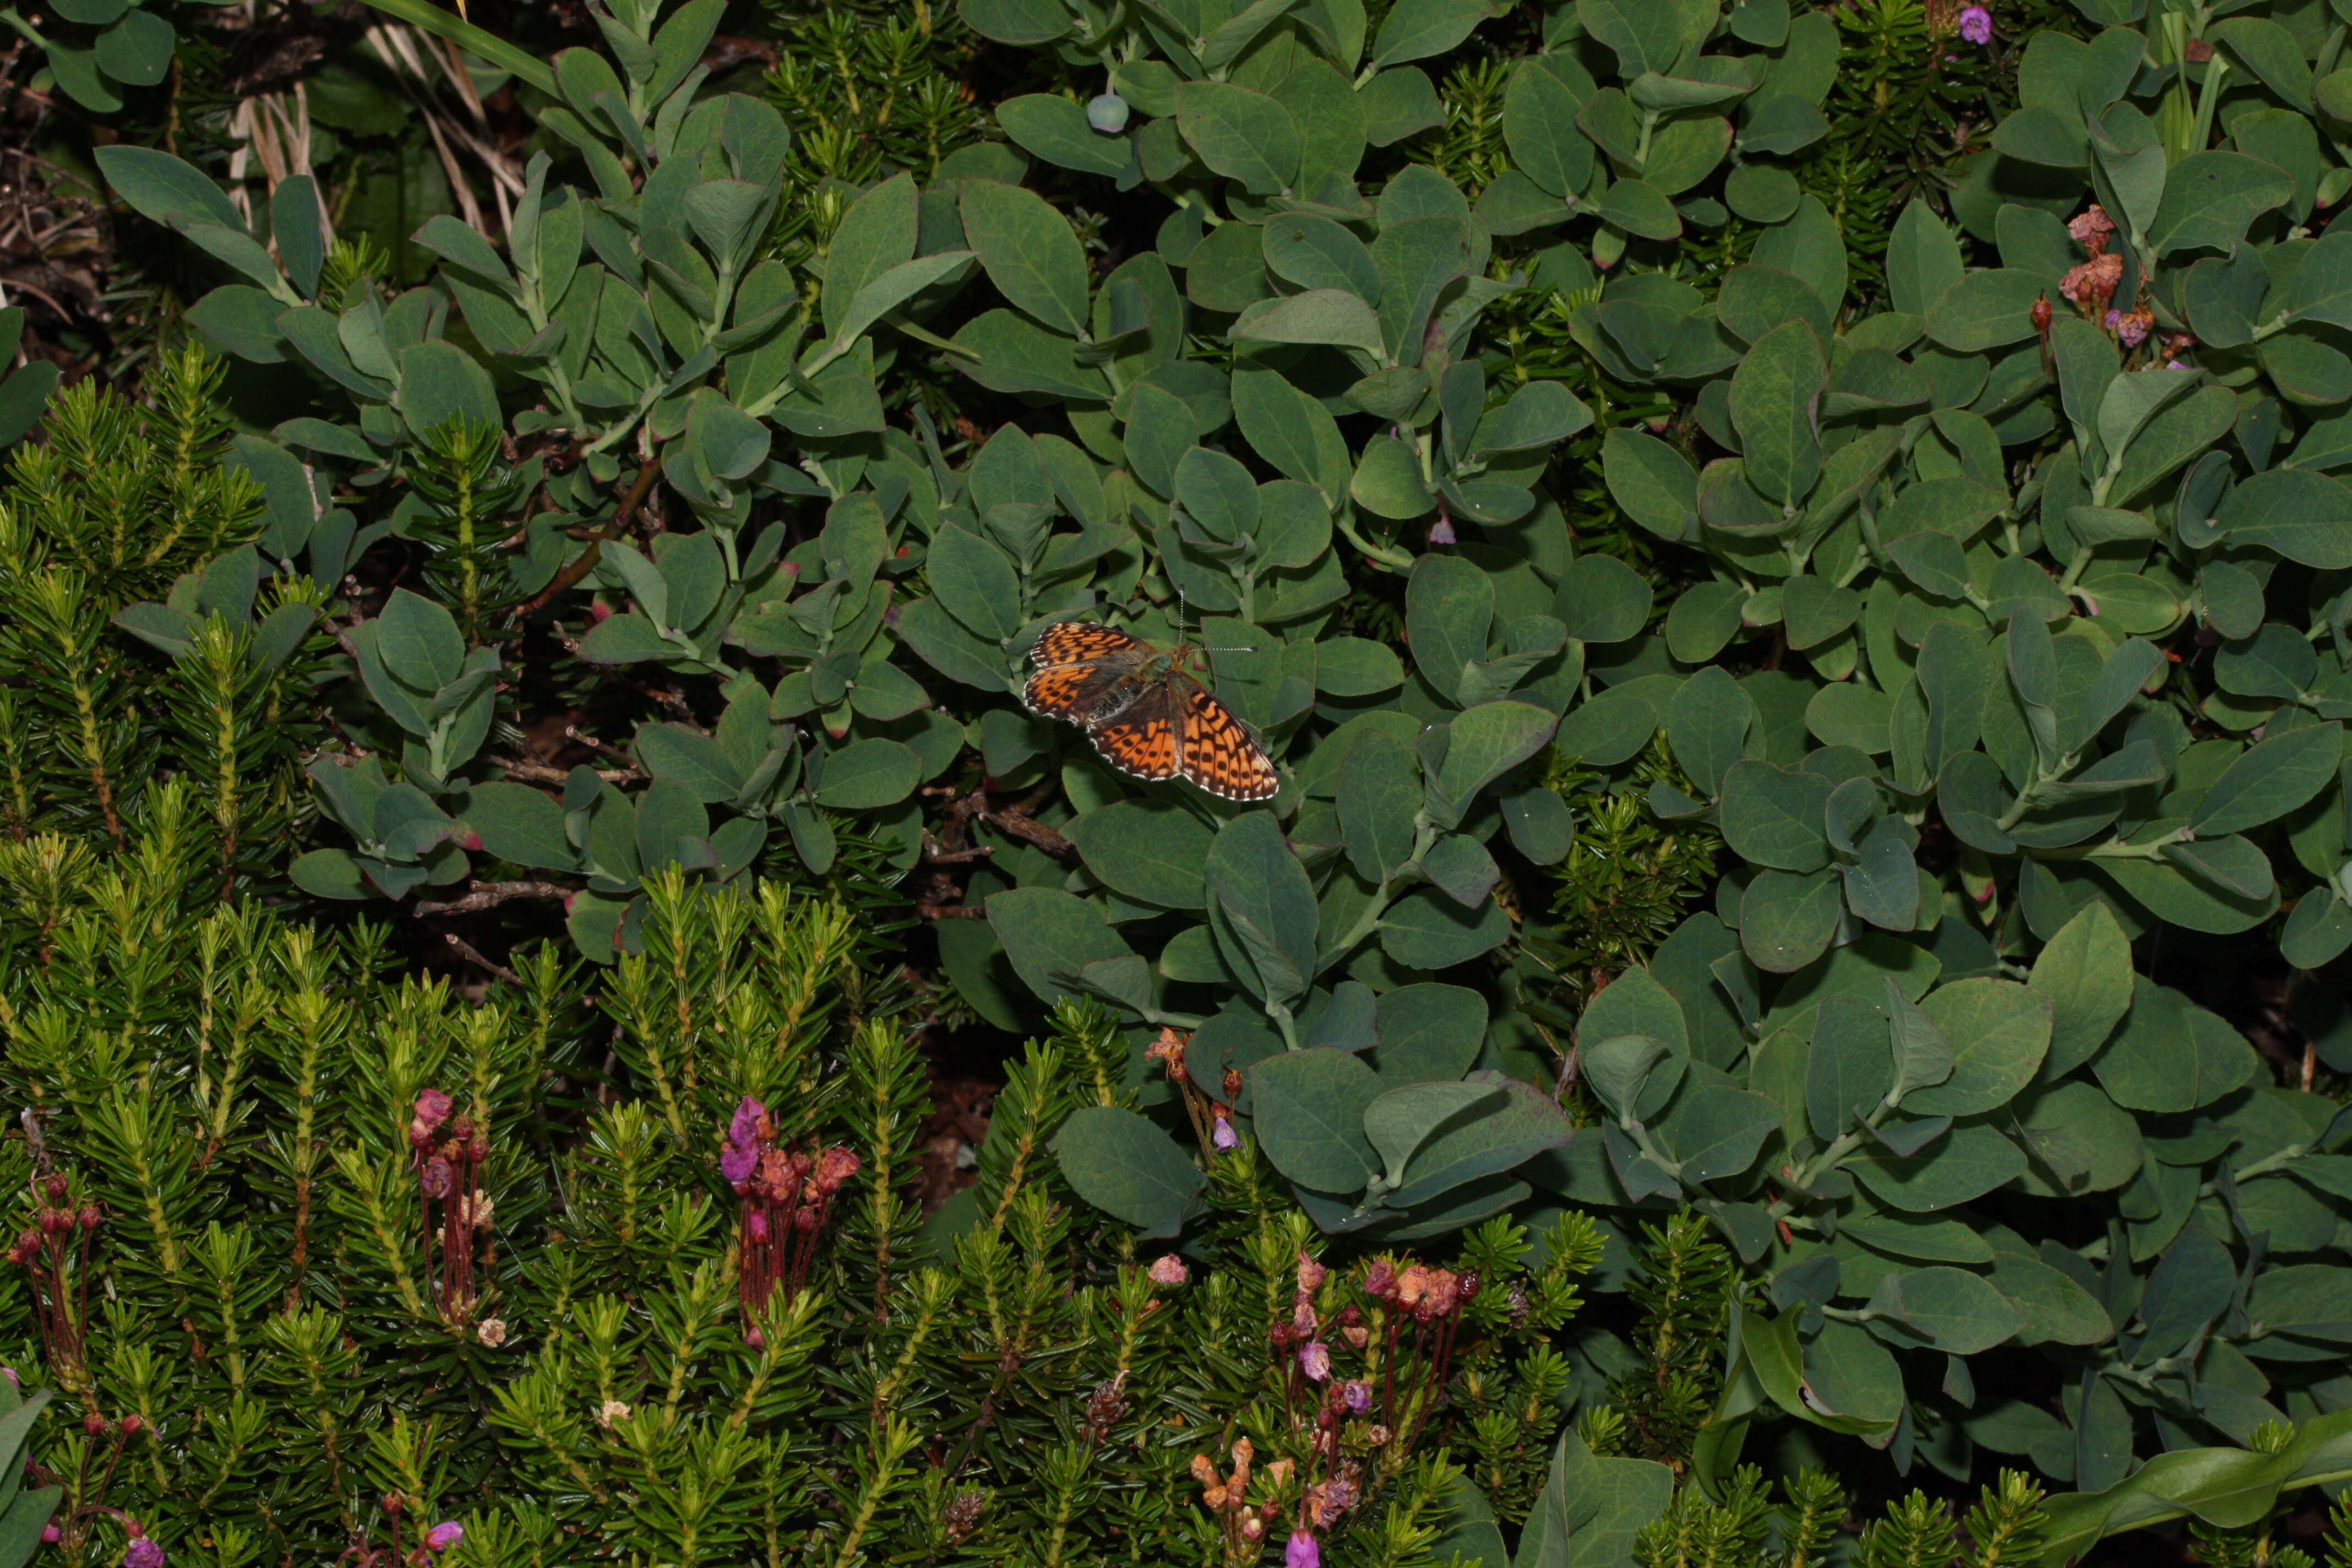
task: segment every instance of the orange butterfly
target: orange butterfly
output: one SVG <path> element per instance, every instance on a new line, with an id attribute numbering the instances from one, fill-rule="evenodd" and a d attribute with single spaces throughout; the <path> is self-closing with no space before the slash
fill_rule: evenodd
<path id="1" fill-rule="evenodd" d="M 1097 623 L 1073 622 L 1052 625 L 1040 636 L 1030 655 L 1037 669 L 1024 686 L 1024 700 L 1032 711 L 1084 727 L 1099 754 L 1121 772 L 1153 782 L 1181 775 L 1212 795 L 1235 801 L 1262 801 L 1276 795 L 1281 782 L 1269 758 L 1241 720 L 1182 668 L 1195 649 L 1188 645 L 1164 652 Z"/>

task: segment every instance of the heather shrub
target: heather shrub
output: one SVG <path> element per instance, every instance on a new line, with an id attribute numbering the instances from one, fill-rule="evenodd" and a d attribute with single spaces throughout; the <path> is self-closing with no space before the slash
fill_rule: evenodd
<path id="1" fill-rule="evenodd" d="M 0 494 L 0 847 L 17 1293 L 32 1492 L 72 1559 L 904 1562 L 1646 1564 L 2063 1563 L 2114 1531 L 2182 1519 L 2205 1561 L 2264 1562 L 2303 1489 L 2352 1475 L 2342 977 L 2352 934 L 2345 763 L 2352 247 L 2339 250 L 2344 26 L 2310 4 L 1853 5 L 964 0 L 953 16 L 794 13 L 760 87 L 732 75 L 724 0 L 615 3 L 552 58 L 412 0 L 380 7 L 468 51 L 527 130 L 499 226 L 443 213 L 392 237 L 436 263 L 404 276 L 300 174 L 232 191 L 170 147 L 119 137 L 92 154 L 115 200 L 209 283 L 133 396 L 23 369 L 0 390 L 0 434 L 42 416 Z M 918 1186 L 928 1042 L 992 1032 L 1004 1079 L 961 1192 Z M 216 351 L 278 381 L 270 427 L 232 417 Z"/>

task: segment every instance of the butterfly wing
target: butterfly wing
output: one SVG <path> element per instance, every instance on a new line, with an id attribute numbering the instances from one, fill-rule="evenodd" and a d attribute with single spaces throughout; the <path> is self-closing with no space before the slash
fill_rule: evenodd
<path id="1" fill-rule="evenodd" d="M 1153 657 L 1146 644 L 1095 622 L 1067 622 L 1047 626 L 1032 648 L 1036 671 L 1024 686 L 1024 700 L 1032 711 L 1087 727 L 1097 750 L 1112 766 L 1133 776 L 1155 782 L 1182 775 L 1213 795 L 1239 801 L 1264 801 L 1277 793 L 1280 781 L 1272 763 L 1245 726 L 1199 682 L 1173 669 L 1153 677 L 1140 670 Z"/>
<path id="2" fill-rule="evenodd" d="M 1024 701 L 1034 713 L 1069 722 L 1087 725 L 1105 704 L 1105 697 L 1124 679 L 1124 671 L 1091 664 L 1078 664 L 1043 669 L 1031 676 L 1024 687 Z"/>
<path id="3" fill-rule="evenodd" d="M 1024 700 L 1033 713 L 1087 726 L 1121 711 L 1135 695 L 1130 678 L 1137 666 L 1150 657 L 1149 647 L 1134 639 L 1099 624 L 1073 622 L 1052 625 L 1039 637 L 1030 654 L 1037 671 L 1024 684 Z"/>
<path id="4" fill-rule="evenodd" d="M 1138 655 L 1146 650 L 1144 645 L 1122 633 L 1097 623 L 1071 622 L 1051 625 L 1041 634 L 1030 652 L 1033 663 L 1039 670 L 1081 664 L 1123 655 Z"/>
<path id="5" fill-rule="evenodd" d="M 1189 678 L 1170 681 L 1170 699 L 1178 727 L 1179 772 L 1209 794 L 1231 800 L 1254 802 L 1272 798 L 1278 791 L 1281 782 L 1273 763 L 1245 725 L 1221 700 Z"/>
<path id="6" fill-rule="evenodd" d="M 1162 679 L 1145 684 L 1131 701 L 1090 727 L 1090 738 L 1097 751 L 1115 769 L 1151 782 L 1176 777 L 1181 770 L 1179 725 L 1183 721 L 1181 696 L 1171 680 Z"/>

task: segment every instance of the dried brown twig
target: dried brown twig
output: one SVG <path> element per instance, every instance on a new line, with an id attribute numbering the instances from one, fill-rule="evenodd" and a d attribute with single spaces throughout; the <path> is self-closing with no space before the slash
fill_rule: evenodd
<path id="1" fill-rule="evenodd" d="M 536 899 L 567 900 L 576 889 L 551 882 L 515 881 L 486 884 L 477 882 L 470 892 L 452 900 L 421 901 L 412 907 L 412 913 L 418 917 L 478 912 L 519 900 Z"/>
<path id="2" fill-rule="evenodd" d="M 925 920 L 984 918 L 982 908 L 963 903 L 963 889 L 946 868 L 991 859 L 994 850 L 971 842 L 971 826 L 976 820 L 1032 845 L 1060 859 L 1076 859 L 1076 848 L 1059 830 L 1036 821 L 1030 814 L 1045 802 L 1053 787 L 1047 784 L 1013 805 L 992 807 L 986 787 L 950 801 L 942 812 L 940 831 L 925 835 L 922 864 L 931 868 L 927 892 L 915 902 L 917 915 Z M 925 793 L 938 795 L 952 793 L 941 790 Z"/>
<path id="3" fill-rule="evenodd" d="M 512 760 L 499 763 L 507 778 L 519 782 L 561 787 L 569 782 L 572 769 L 532 760 Z M 641 782 L 646 776 L 642 772 L 633 767 L 593 769 L 599 780 L 616 784 Z"/>

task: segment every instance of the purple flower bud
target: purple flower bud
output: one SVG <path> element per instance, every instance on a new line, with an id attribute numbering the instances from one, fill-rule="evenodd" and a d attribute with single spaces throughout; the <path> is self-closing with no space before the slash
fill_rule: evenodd
<path id="1" fill-rule="evenodd" d="M 1959 16 L 1958 28 L 1960 35 L 1969 42 L 1979 45 L 1990 44 L 1992 32 L 1992 20 L 1990 11 L 1982 5 L 1971 5 L 1963 9 Z"/>
<path id="2" fill-rule="evenodd" d="M 429 1551 L 439 1552 L 446 1550 L 461 1542 L 465 1533 L 462 1526 L 455 1521 L 445 1521 L 431 1528 L 425 1534 L 425 1544 Z"/>
<path id="3" fill-rule="evenodd" d="M 1439 521 L 1430 527 L 1428 542 L 1431 546 L 1450 546 L 1458 542 L 1457 535 L 1449 517 L 1441 514 Z"/>
<path id="4" fill-rule="evenodd" d="M 747 1094 L 740 1101 L 731 1117 L 729 1131 L 729 1141 L 740 1147 L 750 1149 L 759 1142 L 759 1121 L 767 1114 L 763 1103 Z"/>
<path id="5" fill-rule="evenodd" d="M 1361 1380 L 1353 1380 L 1343 1384 L 1341 1393 L 1348 1408 L 1351 1414 L 1360 1415 L 1368 1412 L 1371 1400 L 1368 1383 Z"/>
<path id="6" fill-rule="evenodd" d="M 123 1562 L 123 1568 L 164 1568 L 166 1558 L 163 1549 L 152 1540 L 142 1535 L 131 1538 Z"/>
<path id="7" fill-rule="evenodd" d="M 755 1149 L 731 1146 L 720 1155 L 719 1164 L 722 1175 L 730 1184 L 739 1184 L 749 1181 L 757 1165 L 757 1152 Z"/>
<path id="8" fill-rule="evenodd" d="M 1291 1534 L 1286 1547 L 1285 1568 L 1321 1568 L 1319 1548 L 1312 1534 L 1303 1530 Z"/>
<path id="9" fill-rule="evenodd" d="M 1229 1151 L 1238 1146 L 1238 1138 L 1229 1120 L 1221 1114 L 1215 1118 L 1212 1139 L 1213 1143 L 1219 1151 Z"/>
<path id="10" fill-rule="evenodd" d="M 1319 1383 L 1328 1378 L 1331 1370 L 1328 1348 L 1323 1342 L 1309 1342 L 1300 1348 L 1298 1357 L 1302 1370 L 1310 1380 Z"/>
<path id="11" fill-rule="evenodd" d="M 1087 117 L 1094 131 L 1108 135 L 1115 135 L 1124 131 L 1129 121 L 1130 110 L 1128 103 L 1115 92 L 1107 92 L 1091 100 L 1087 106 Z"/>

